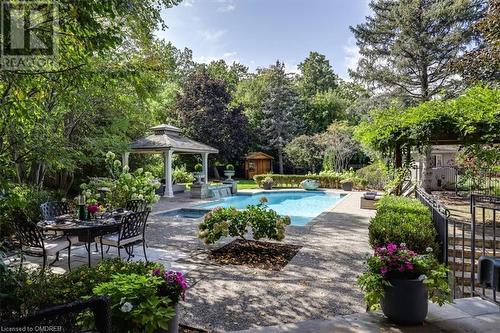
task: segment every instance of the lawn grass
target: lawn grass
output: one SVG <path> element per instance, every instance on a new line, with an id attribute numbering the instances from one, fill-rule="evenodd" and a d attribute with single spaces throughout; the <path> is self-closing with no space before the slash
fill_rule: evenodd
<path id="1" fill-rule="evenodd" d="M 257 184 L 256 184 L 254 180 L 238 180 L 238 184 L 237 186 L 238 190 L 247 189 L 257 189 L 259 188 Z"/>

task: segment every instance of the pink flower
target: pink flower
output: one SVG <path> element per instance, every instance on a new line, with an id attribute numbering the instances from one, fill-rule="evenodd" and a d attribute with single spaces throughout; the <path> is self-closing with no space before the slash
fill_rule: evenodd
<path id="1" fill-rule="evenodd" d="M 392 253 L 396 251 L 397 249 L 397 245 L 392 243 L 390 243 L 387 245 L 387 249 L 389 253 Z"/>
<path id="2" fill-rule="evenodd" d="M 381 267 L 380 272 L 381 270 L 381 274 L 385 275 L 388 271 L 389 270 L 385 267 Z"/>
<path id="3" fill-rule="evenodd" d="M 401 272 L 404 272 L 405 268 L 404 266 L 401 266 L 397 269 Z"/>
<path id="4" fill-rule="evenodd" d="M 409 270 L 413 270 L 414 267 L 412 263 L 408 262 L 406 262 L 405 265 L 406 269 Z"/>

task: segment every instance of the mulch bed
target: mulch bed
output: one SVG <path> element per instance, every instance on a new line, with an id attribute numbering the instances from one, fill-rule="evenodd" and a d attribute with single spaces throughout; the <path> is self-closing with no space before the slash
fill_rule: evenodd
<path id="1" fill-rule="evenodd" d="M 256 241 L 251 240 L 247 241 L 238 239 L 218 249 L 210 251 L 208 258 L 222 265 L 242 265 L 260 269 L 278 271 L 285 267 L 288 263 L 297 253 L 301 247 L 295 245 Z"/>

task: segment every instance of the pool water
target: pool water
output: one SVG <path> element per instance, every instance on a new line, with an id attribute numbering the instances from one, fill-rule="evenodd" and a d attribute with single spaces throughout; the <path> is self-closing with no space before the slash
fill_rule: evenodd
<path id="1" fill-rule="evenodd" d="M 268 201 L 266 205 L 271 209 L 275 210 L 278 214 L 290 216 L 292 225 L 303 226 L 342 199 L 345 194 L 335 194 L 318 191 L 310 192 L 289 191 L 285 192 L 279 192 L 261 192 L 253 194 L 238 194 L 234 196 L 222 198 L 221 200 L 197 206 L 195 208 L 200 208 L 211 209 L 217 207 L 233 207 L 237 209 L 243 209 L 250 205 L 257 205 L 262 197 L 266 197 Z"/>

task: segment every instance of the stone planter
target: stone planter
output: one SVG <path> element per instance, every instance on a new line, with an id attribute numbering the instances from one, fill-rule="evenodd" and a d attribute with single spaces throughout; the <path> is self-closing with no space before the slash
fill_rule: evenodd
<path id="1" fill-rule="evenodd" d="M 352 191 L 353 187 L 353 183 L 351 182 L 346 182 L 342 183 L 342 189 L 345 191 Z"/>
<path id="2" fill-rule="evenodd" d="M 299 184 L 301 185 L 303 189 L 308 190 L 316 190 L 318 189 L 320 184 L 319 181 L 310 179 L 307 179 L 303 181 Z"/>
<path id="3" fill-rule="evenodd" d="M 381 305 L 384 315 L 393 322 L 400 325 L 415 325 L 422 324 L 427 315 L 428 309 L 428 291 L 426 286 L 418 279 L 390 279 L 391 286 L 385 287 L 385 291 L 383 299 L 381 301 Z"/>
<path id="4" fill-rule="evenodd" d="M 209 198 L 210 194 L 210 189 L 208 184 L 201 184 L 203 183 L 197 184 L 196 183 L 191 186 L 191 198 L 202 199 L 204 199 Z"/>
<path id="5" fill-rule="evenodd" d="M 264 189 L 267 190 L 271 190 L 272 188 L 273 183 L 271 182 L 265 182 L 267 183 L 262 183 Z"/>
<path id="6" fill-rule="evenodd" d="M 203 172 L 194 172 L 193 175 L 196 179 L 196 183 L 199 184 L 203 183 L 202 182 L 201 179 L 202 179 L 204 175 L 203 176 Z"/>
<path id="7" fill-rule="evenodd" d="M 235 175 L 235 171 L 233 170 L 227 170 L 227 168 L 224 172 L 224 174 L 227 178 L 228 182 L 229 181 L 233 179 L 231 177 Z"/>

